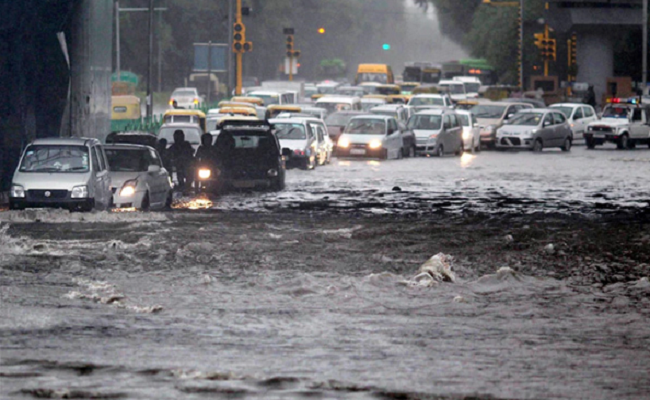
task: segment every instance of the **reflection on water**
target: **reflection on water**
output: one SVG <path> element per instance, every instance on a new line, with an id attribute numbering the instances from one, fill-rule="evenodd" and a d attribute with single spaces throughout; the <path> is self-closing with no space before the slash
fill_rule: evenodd
<path id="1" fill-rule="evenodd" d="M 172 208 L 177 209 L 187 209 L 191 210 L 208 209 L 213 206 L 213 202 L 204 194 L 202 194 L 197 197 L 193 199 L 188 200 L 184 199 L 175 200 L 173 204 L 172 203 Z"/>
<path id="2" fill-rule="evenodd" d="M 369 160 L 368 162 L 367 160 L 367 165 L 372 166 L 379 166 L 382 164 L 379 161 L 375 160 Z"/>
<path id="3" fill-rule="evenodd" d="M 349 160 L 339 160 L 338 163 L 338 165 L 343 166 L 350 166 L 351 164 Z"/>
<path id="4" fill-rule="evenodd" d="M 461 165 L 462 168 L 466 168 L 470 166 L 475 159 L 476 155 L 466 152 L 464 152 L 460 159 Z"/>

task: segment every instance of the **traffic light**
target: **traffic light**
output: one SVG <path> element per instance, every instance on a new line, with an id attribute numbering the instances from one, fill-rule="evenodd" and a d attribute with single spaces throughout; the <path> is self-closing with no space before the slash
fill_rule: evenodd
<path id="1" fill-rule="evenodd" d="M 573 65 L 577 64 L 577 36 L 574 32 L 571 37 L 569 44 L 569 56 L 570 64 Z"/>
<path id="2" fill-rule="evenodd" d="M 541 41 L 543 46 L 541 52 L 542 58 L 546 61 L 556 61 L 556 40 L 548 38 Z"/>
<path id="3" fill-rule="evenodd" d="M 386 51 L 391 49 L 391 45 L 387 43 L 385 43 L 382 45 L 382 49 L 385 51 Z"/>
<path id="4" fill-rule="evenodd" d="M 544 33 L 535 33 L 534 35 L 535 39 L 535 43 L 534 41 L 535 46 L 539 48 L 539 49 L 543 49 L 544 45 L 543 46 L 544 37 Z"/>
<path id="5" fill-rule="evenodd" d="M 318 29 L 318 33 L 320 34 L 324 34 L 326 32 L 325 29 L 326 28 L 321 27 Z"/>
<path id="6" fill-rule="evenodd" d="M 245 52 L 249 52 L 253 50 L 253 43 L 249 41 L 247 41 L 243 43 L 243 51 Z"/>
<path id="7" fill-rule="evenodd" d="M 245 26 L 240 22 L 236 22 L 233 26 L 233 45 L 232 43 L 233 52 L 238 53 L 244 53 L 245 33 Z"/>
<path id="8" fill-rule="evenodd" d="M 292 57 L 293 55 L 294 42 L 294 38 L 293 35 L 288 35 L 286 39 L 286 53 L 288 57 Z"/>

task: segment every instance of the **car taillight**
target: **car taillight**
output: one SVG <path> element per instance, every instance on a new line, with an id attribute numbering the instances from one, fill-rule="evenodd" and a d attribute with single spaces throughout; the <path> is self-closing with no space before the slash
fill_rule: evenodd
<path id="1" fill-rule="evenodd" d="M 299 149 L 295 149 L 294 152 L 295 155 L 301 156 L 305 154 L 305 152 L 304 151 Z"/>

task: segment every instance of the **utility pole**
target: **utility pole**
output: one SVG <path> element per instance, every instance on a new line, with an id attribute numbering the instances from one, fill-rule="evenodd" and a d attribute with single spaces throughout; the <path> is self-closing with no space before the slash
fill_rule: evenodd
<path id="1" fill-rule="evenodd" d="M 154 4 L 154 0 L 149 0 L 149 21 L 148 25 L 149 33 L 149 42 L 148 65 L 147 90 L 147 118 L 151 121 L 153 114 L 153 101 L 152 88 L 153 66 L 153 36 Z"/>
<path id="2" fill-rule="evenodd" d="M 208 50 L 207 71 L 207 103 L 209 108 L 211 101 L 211 94 L 212 86 L 211 88 L 212 83 L 211 78 L 211 62 L 212 52 L 211 54 L 212 43 L 210 40 L 208 43 Z"/>
<path id="3" fill-rule="evenodd" d="M 228 96 L 232 92 L 234 85 L 233 57 L 233 53 L 231 50 L 228 54 Z M 233 37 L 233 4 L 234 0 L 229 0 L 228 25 L 228 37 Z"/>
<path id="4" fill-rule="evenodd" d="M 241 95 L 242 91 L 242 60 L 243 52 L 239 51 L 236 54 L 236 92 L 235 90 L 236 95 Z M 236 24 L 242 24 L 242 0 L 236 0 Z"/>
<path id="5" fill-rule="evenodd" d="M 643 64 L 641 70 L 641 78 L 643 85 L 643 94 L 646 94 L 648 90 L 647 88 L 648 84 L 648 0 L 643 0 Z"/>
<path id="6" fill-rule="evenodd" d="M 120 15 L 119 0 L 115 0 L 115 19 L 116 41 L 116 64 L 117 80 L 120 81 L 121 79 L 121 68 L 120 61 L 121 63 L 120 50 Z"/>

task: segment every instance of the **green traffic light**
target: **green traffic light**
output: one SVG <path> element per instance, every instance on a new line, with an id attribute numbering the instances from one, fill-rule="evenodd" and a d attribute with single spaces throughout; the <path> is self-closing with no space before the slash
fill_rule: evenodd
<path id="1" fill-rule="evenodd" d="M 385 50 L 390 50 L 391 48 L 390 44 L 385 43 L 382 45 L 382 49 Z"/>

